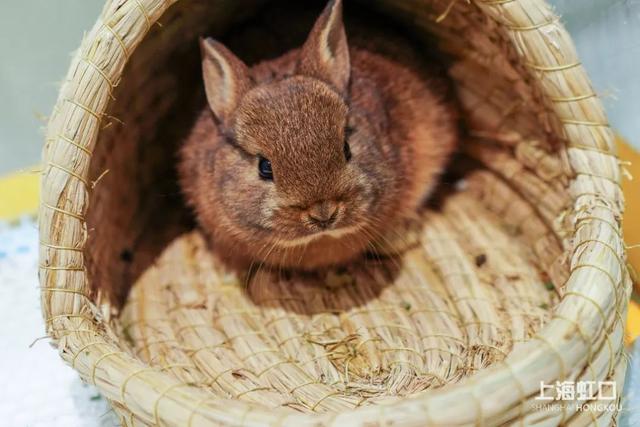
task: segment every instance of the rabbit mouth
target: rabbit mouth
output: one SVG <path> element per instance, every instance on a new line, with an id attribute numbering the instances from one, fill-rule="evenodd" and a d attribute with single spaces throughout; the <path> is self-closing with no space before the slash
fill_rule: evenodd
<path id="1" fill-rule="evenodd" d="M 360 226 L 356 225 L 346 227 L 336 228 L 318 231 L 305 236 L 283 241 L 278 245 L 287 248 L 306 245 L 321 238 L 329 237 L 335 239 L 340 239 L 346 236 L 354 234 L 360 230 Z"/>

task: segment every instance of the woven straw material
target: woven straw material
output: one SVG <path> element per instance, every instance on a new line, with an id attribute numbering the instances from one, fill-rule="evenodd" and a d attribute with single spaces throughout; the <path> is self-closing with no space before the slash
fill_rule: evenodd
<path id="1" fill-rule="evenodd" d="M 623 336 L 630 285 L 620 227 L 623 205 L 613 133 L 569 37 L 548 5 L 543 0 L 380 0 L 354 3 L 391 17 L 452 58 L 448 72 L 455 85 L 468 132 L 461 150 L 474 166 L 436 209 L 427 210 L 421 221 L 389 234 L 378 249 L 381 254 L 344 269 L 310 275 L 260 270 L 244 278 L 229 273 L 211 257 L 198 231 L 189 231 L 188 214 L 179 205 L 174 169 L 176 151 L 194 109 L 201 104 L 197 39 L 202 34 L 222 36 L 255 13 L 260 2 L 245 0 L 108 0 L 101 15 L 76 52 L 47 129 L 40 209 L 40 276 L 43 312 L 50 336 L 62 356 L 87 382 L 97 385 L 126 426 L 288 426 L 614 425 L 617 411 L 578 410 L 569 401 L 554 410 L 540 408 L 540 384 L 561 381 L 616 381 L 619 395 L 625 371 Z"/>

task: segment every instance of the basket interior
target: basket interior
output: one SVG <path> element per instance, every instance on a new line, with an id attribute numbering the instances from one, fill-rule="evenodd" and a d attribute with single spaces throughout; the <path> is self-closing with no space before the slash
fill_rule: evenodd
<path id="1" fill-rule="evenodd" d="M 248 62 L 275 55 L 299 43 L 297 39 L 267 37 L 278 30 L 268 25 L 282 7 L 301 19 L 295 23 L 306 27 L 322 8 L 321 2 L 302 8 L 280 2 L 182 0 L 168 10 L 131 57 L 109 107 L 110 124 L 100 133 L 89 171 L 96 182 L 87 216 L 89 235 L 85 253 L 94 298 L 114 313 L 112 324 L 123 347 L 145 362 L 222 397 L 231 397 L 271 407 L 286 406 L 302 411 L 334 411 L 382 402 L 457 382 L 501 359 L 540 329 L 561 297 L 568 270 L 563 255 L 564 224 L 557 220 L 570 204 L 567 192 L 569 170 L 562 160 L 560 133 L 533 79 L 498 26 L 467 2 L 434 1 L 417 16 L 410 2 L 378 1 L 351 3 L 346 13 L 384 13 L 428 48 L 442 51 L 464 115 L 464 143 L 438 196 L 424 214 L 420 224 L 409 224 L 402 236 L 392 236 L 376 258 L 367 258 L 345 269 L 313 274 L 259 271 L 250 277 L 229 272 L 212 258 L 179 194 L 175 170 L 177 148 L 204 101 L 199 68 L 198 35 L 212 35 L 223 39 Z M 267 45 L 255 50 L 257 39 Z"/>

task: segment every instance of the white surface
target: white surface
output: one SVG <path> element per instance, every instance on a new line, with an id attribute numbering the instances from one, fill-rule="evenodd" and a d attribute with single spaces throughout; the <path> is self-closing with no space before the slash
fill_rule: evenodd
<path id="1" fill-rule="evenodd" d="M 619 425 L 621 427 L 636 427 L 640 426 L 640 339 L 636 339 L 634 345 L 632 345 L 629 354 L 629 365 L 626 377 L 625 384 L 623 403 Z"/>
<path id="2" fill-rule="evenodd" d="M 30 346 L 35 340 L 45 335 L 43 322 L 41 317 L 37 276 L 37 231 L 32 221 L 25 220 L 12 226 L 0 222 L 0 338 L 2 345 L 0 352 L 0 424 L 4 427 L 105 427 L 118 426 L 117 419 L 105 400 L 92 388 L 82 383 L 77 375 L 70 367 L 66 366 L 45 338 Z"/>

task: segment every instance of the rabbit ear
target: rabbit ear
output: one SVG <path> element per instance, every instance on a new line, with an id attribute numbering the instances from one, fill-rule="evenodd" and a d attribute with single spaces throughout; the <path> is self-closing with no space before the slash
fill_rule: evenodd
<path id="1" fill-rule="evenodd" d="M 206 96 L 210 107 L 214 114 L 221 123 L 225 124 L 239 103 L 242 97 L 251 87 L 251 81 L 248 67 L 222 44 L 210 38 L 204 39 L 200 38 L 203 74 Z"/>
<path id="2" fill-rule="evenodd" d="M 346 95 L 350 74 L 350 65 L 349 50 L 343 22 L 342 5 L 342 0 L 331 0 L 326 7 L 314 25 L 307 40 L 302 49 L 298 72 L 302 74 L 317 78 L 332 85 L 342 94 Z"/>

